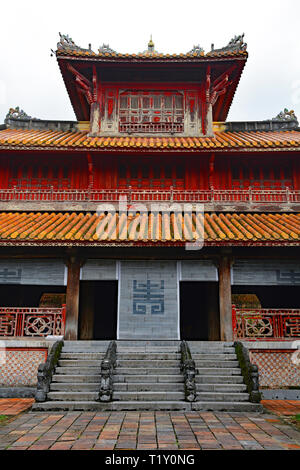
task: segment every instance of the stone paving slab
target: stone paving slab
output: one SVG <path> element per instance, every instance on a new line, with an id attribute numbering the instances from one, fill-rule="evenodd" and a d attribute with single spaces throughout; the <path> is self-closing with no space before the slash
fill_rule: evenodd
<path id="1" fill-rule="evenodd" d="M 300 414 L 300 400 L 264 400 L 261 402 L 265 408 L 279 415 L 288 416 Z"/>
<path id="2" fill-rule="evenodd" d="M 126 412 L 31 412 L 23 413 L 6 424 L 0 425 L 0 449 L 17 450 L 98 450 L 192 450 L 275 450 L 300 450 L 300 431 L 290 425 L 278 416 L 268 413 L 217 412 L 199 411 L 191 411 L 187 412 L 175 411 L 166 412 L 162 411 L 153 412 L 147 411 L 130 411 Z"/>
<path id="3" fill-rule="evenodd" d="M 0 399 L 0 415 L 14 416 L 30 408 L 32 408 L 31 407 L 35 400 L 31 398 L 24 399 L 16 398 L 9 398 L 7 399 L 3 398 L 5 399 Z"/>

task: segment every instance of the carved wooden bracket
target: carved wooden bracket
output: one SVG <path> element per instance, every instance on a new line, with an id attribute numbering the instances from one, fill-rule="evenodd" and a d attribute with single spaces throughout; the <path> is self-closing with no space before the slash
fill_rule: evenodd
<path id="1" fill-rule="evenodd" d="M 101 113 L 100 102 L 99 90 L 97 73 L 95 65 L 93 66 L 92 81 L 89 80 L 71 65 L 68 63 L 68 70 L 73 74 L 75 78 L 75 82 L 79 90 L 85 97 L 90 106 L 90 136 L 94 136 L 98 134 L 100 130 Z"/>
<path id="2" fill-rule="evenodd" d="M 201 106 L 198 108 L 201 109 L 202 114 L 201 118 L 202 122 L 202 131 L 205 136 L 207 133 L 209 113 L 211 109 L 216 103 L 219 97 L 220 96 L 226 93 L 227 88 L 232 84 L 232 81 L 229 81 L 229 77 L 231 73 L 235 68 L 235 66 L 233 66 L 214 80 L 212 82 L 211 73 L 211 66 L 208 64 L 206 72 L 206 78 L 201 88 Z"/>

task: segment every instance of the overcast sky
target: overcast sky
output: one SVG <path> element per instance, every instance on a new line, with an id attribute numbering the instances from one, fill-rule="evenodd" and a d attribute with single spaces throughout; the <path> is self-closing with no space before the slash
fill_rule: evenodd
<path id="1" fill-rule="evenodd" d="M 216 0 L 212 1 L 194 0 L 91 0 L 87 1 L 77 0 L 68 1 L 58 0 L 45 1 L 29 0 L 16 0 L 12 2 L 2 1 L 0 9 L 1 26 L 0 31 L 0 123 L 2 123 L 9 108 L 19 106 L 31 116 L 47 119 L 76 119 L 74 114 L 55 57 L 50 57 L 50 48 L 55 50 L 59 38 L 58 31 L 70 35 L 77 45 L 87 48 L 90 42 L 95 53 L 102 43 L 108 43 L 116 51 L 134 53 L 145 50 L 151 33 L 157 50 L 164 53 L 179 53 L 188 51 L 197 43 L 209 52 L 212 43 L 218 48 L 225 46 L 234 35 L 245 33 L 249 56 L 227 120 L 259 120 L 273 118 L 285 107 L 294 110 L 300 119 L 300 0 Z"/>

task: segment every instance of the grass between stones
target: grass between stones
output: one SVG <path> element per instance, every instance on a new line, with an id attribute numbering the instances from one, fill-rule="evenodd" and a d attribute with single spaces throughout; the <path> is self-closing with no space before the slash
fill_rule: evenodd
<path id="1" fill-rule="evenodd" d="M 0 424 L 5 424 L 11 417 L 6 415 L 0 415 Z"/>
<path id="2" fill-rule="evenodd" d="M 298 415 L 292 416 L 291 415 L 290 420 L 300 431 L 300 414 L 296 414 Z"/>

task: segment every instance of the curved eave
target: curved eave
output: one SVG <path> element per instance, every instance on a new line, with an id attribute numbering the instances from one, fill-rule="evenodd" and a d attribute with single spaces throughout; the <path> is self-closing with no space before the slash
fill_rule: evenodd
<path id="1" fill-rule="evenodd" d="M 67 153 L 67 152 L 78 153 L 86 152 L 93 153 L 112 153 L 121 154 L 119 153 L 131 154 L 136 153 L 141 154 L 153 154 L 157 153 L 162 154 L 178 153 L 183 154 L 189 154 L 193 153 L 197 154 L 208 153 L 254 153 L 287 152 L 300 152 L 300 147 L 287 146 L 275 147 L 228 147 L 222 147 L 196 148 L 168 147 L 170 148 L 154 147 L 145 148 L 139 147 L 88 147 L 90 146 L 82 147 L 71 147 L 49 146 L 36 146 L 16 145 L 10 146 L 0 145 L 0 151 L 29 151 L 38 152 L 36 151 L 54 152 L 52 151 Z"/>
<path id="2" fill-rule="evenodd" d="M 133 241 L 120 241 L 108 242 L 100 241 L 96 242 L 86 241 L 46 240 L 33 241 L 21 240 L 0 239 L 0 246 L 37 246 L 68 247 L 72 246 L 77 247 L 101 247 L 105 248 L 110 247 L 132 247 L 136 248 L 155 247 L 161 247 L 184 248 L 187 242 L 181 241 L 151 241 L 147 242 Z M 204 247 L 226 246 L 229 247 L 239 247 L 243 246 L 248 247 L 293 247 L 300 246 L 300 241 L 291 241 L 287 240 L 275 241 L 235 241 L 213 240 L 208 240 L 204 242 Z"/>

